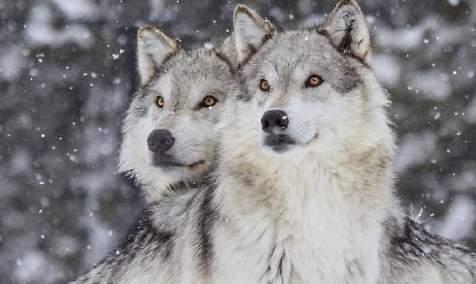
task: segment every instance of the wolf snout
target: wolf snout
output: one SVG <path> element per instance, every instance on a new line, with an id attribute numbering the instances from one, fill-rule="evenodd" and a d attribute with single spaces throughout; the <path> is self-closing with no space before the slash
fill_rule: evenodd
<path id="1" fill-rule="evenodd" d="M 171 149 L 174 144 L 175 140 L 176 139 L 172 136 L 171 132 L 165 129 L 159 129 L 152 131 L 149 135 L 147 139 L 147 144 L 150 151 L 154 153 L 162 153 L 166 152 Z"/>
<path id="2" fill-rule="evenodd" d="M 286 129 L 288 128 L 289 124 L 289 120 L 288 116 L 285 111 L 279 110 L 272 110 L 264 113 L 261 120 L 262 129 L 266 134 L 264 140 L 264 145 L 271 147 L 274 151 L 279 152 L 283 152 L 288 149 L 288 146 L 295 144 L 294 139 L 286 133 Z"/>
<path id="3" fill-rule="evenodd" d="M 263 117 L 262 115 L 261 123 L 263 131 L 270 134 L 274 134 L 277 130 L 286 130 L 289 124 L 289 120 L 288 116 L 284 111 L 278 110 L 272 110 L 264 113 Z"/>

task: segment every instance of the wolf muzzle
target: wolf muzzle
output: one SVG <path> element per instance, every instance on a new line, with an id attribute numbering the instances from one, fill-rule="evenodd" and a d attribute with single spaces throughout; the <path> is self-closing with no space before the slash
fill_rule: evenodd
<path id="1" fill-rule="evenodd" d="M 264 113 L 264 114 L 261 120 L 262 130 L 267 134 L 264 140 L 264 145 L 271 147 L 274 151 L 281 152 L 287 150 L 288 146 L 296 143 L 294 139 L 285 132 L 289 125 L 289 117 L 284 111 L 280 110 L 272 110 Z"/>
<path id="2" fill-rule="evenodd" d="M 171 149 L 175 142 L 175 138 L 172 136 L 171 132 L 165 129 L 156 129 L 150 133 L 147 139 L 147 144 L 150 151 L 154 153 L 164 153 Z"/>

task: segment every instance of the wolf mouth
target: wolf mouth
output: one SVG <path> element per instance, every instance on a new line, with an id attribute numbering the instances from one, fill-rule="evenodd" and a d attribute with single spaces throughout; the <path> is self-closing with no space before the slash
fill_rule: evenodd
<path id="1" fill-rule="evenodd" d="M 279 152 L 283 152 L 287 150 L 290 145 L 295 145 L 296 141 L 290 136 L 285 134 L 270 134 L 265 137 L 264 141 L 264 145 L 267 146 L 271 147 L 274 151 Z"/>
<path id="2" fill-rule="evenodd" d="M 153 159 L 153 165 L 157 167 L 168 169 L 173 168 L 188 168 L 192 169 L 196 167 L 205 163 L 205 160 L 198 160 L 197 162 L 189 163 L 190 164 L 178 162 L 176 159 L 169 155 L 163 155 L 159 156 L 154 154 Z"/>

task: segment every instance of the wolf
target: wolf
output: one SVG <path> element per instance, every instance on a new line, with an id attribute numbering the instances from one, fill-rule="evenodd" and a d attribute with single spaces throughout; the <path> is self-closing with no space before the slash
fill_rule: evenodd
<path id="1" fill-rule="evenodd" d="M 180 181 L 190 181 L 203 175 L 211 166 L 217 142 L 216 126 L 219 121 L 221 111 L 227 97 L 226 86 L 231 80 L 232 65 L 221 48 L 202 48 L 187 52 L 180 48 L 176 41 L 152 26 L 146 26 L 138 29 L 138 40 L 137 57 L 140 80 L 140 89 L 134 96 L 123 124 L 123 142 L 121 146 L 119 168 L 121 172 L 126 172 L 137 179 L 145 193 L 146 200 L 151 201 L 157 200 L 170 184 Z"/>
<path id="2" fill-rule="evenodd" d="M 215 223 L 213 259 L 210 270 L 214 283 L 378 283 L 380 276 L 380 244 L 384 234 L 383 224 L 398 208 L 394 201 L 392 161 L 394 154 L 394 137 L 386 113 L 389 98 L 379 86 L 369 66 L 371 56 L 369 35 L 364 16 L 354 2 L 342 1 L 321 25 L 297 31 L 280 31 L 246 6 L 237 6 L 234 18 L 234 39 L 240 68 L 239 75 L 243 84 L 241 95 L 233 101 L 234 109 L 225 114 L 232 125 L 241 125 L 225 129 L 221 140 L 222 156 L 217 179 L 219 183 L 213 194 L 218 206 L 218 216 L 225 215 L 225 224 Z"/>
<path id="3" fill-rule="evenodd" d="M 200 185 L 199 176 L 201 180 L 212 167 L 217 145 L 217 134 L 216 130 L 225 101 L 234 88 L 238 88 L 233 78 L 234 68 L 222 48 L 208 47 L 185 50 L 180 47 L 175 40 L 153 26 L 144 26 L 138 30 L 137 60 L 140 79 L 140 88 L 134 95 L 126 116 L 123 129 L 123 141 L 120 151 L 120 170 L 136 177 L 144 193 L 146 209 L 122 246 L 116 250 L 93 269 L 72 283 L 151 283 L 155 281 L 153 273 L 142 276 L 142 272 L 157 269 L 159 264 L 156 260 L 162 253 L 153 249 L 171 237 L 163 225 L 155 228 L 154 221 L 155 203 L 165 195 L 174 193 L 174 184 L 179 184 L 188 191 Z"/>
<path id="4" fill-rule="evenodd" d="M 230 266 L 240 271 L 248 271 L 247 283 L 476 283 L 476 253 L 464 247 L 427 232 L 417 223 L 406 217 L 395 192 L 393 163 L 395 152 L 395 139 L 387 113 L 389 95 L 380 87 L 370 66 L 371 46 L 369 29 L 363 12 L 355 0 L 341 0 L 321 25 L 301 30 L 280 32 L 267 21 L 245 6 L 237 6 L 234 22 L 235 42 L 238 60 L 242 66 L 239 74 L 244 85 L 242 95 L 233 103 L 236 107 L 233 125 L 241 125 L 225 132 L 222 139 L 223 155 L 227 157 L 227 162 L 222 162 L 220 185 L 215 192 L 221 208 L 227 208 L 227 226 L 234 224 L 234 233 L 227 237 L 249 240 L 233 248 L 216 248 L 217 259 L 221 250 L 227 250 L 221 268 Z M 223 276 L 221 283 L 240 283 L 229 276 Z M 234 274 L 226 269 L 220 275 Z M 239 254 L 237 258 L 229 257 L 232 253 Z"/>

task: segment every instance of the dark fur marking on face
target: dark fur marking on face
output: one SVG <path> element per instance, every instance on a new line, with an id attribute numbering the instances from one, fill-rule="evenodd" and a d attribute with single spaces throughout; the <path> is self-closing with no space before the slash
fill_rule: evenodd
<path id="1" fill-rule="evenodd" d="M 274 66 L 282 76 L 280 89 L 285 90 L 288 83 L 289 77 L 289 66 L 285 65 L 293 64 L 292 59 L 282 62 L 280 57 L 275 57 L 288 48 L 292 48 L 294 42 L 303 48 L 296 51 L 300 54 L 294 57 L 297 64 L 302 63 L 317 74 L 335 90 L 341 94 L 346 94 L 359 87 L 362 82 L 358 69 L 361 67 L 336 49 L 330 42 L 329 38 L 321 35 L 311 35 L 311 40 L 316 42 L 321 49 L 329 51 L 321 54 L 315 51 L 316 47 L 309 42 L 303 39 L 310 34 L 305 31 L 297 31 L 291 31 L 283 34 L 266 45 L 257 53 L 256 58 L 249 62 L 253 65 L 257 65 L 252 68 L 245 68 L 238 73 L 239 77 L 252 78 L 259 75 L 262 62 L 266 60 Z M 255 86 L 244 82 L 247 89 L 240 94 L 251 95 L 255 92 Z M 307 56 L 313 56 L 311 60 L 320 60 L 317 65 L 313 67 L 310 62 L 302 61 L 303 54 Z M 288 45 L 284 48 L 280 47 L 281 42 Z M 248 97 L 240 97 L 244 101 Z M 282 71 L 278 69 L 282 67 Z"/>
<path id="2" fill-rule="evenodd" d="M 145 101 L 146 97 L 148 97 L 146 94 L 145 96 L 146 90 L 138 90 L 133 96 L 133 101 L 132 101 L 130 110 L 136 118 L 137 117 L 142 117 L 147 113 L 148 107 L 146 102 Z M 141 94 L 136 94 L 139 93 Z"/>
<path id="3" fill-rule="evenodd" d="M 221 61 L 225 62 L 228 67 L 229 70 L 231 74 L 232 74 L 236 73 L 236 69 L 234 68 L 233 64 L 229 58 L 223 53 L 216 49 L 214 49 L 214 53 Z"/>
<path id="4" fill-rule="evenodd" d="M 240 94 L 236 96 L 236 99 L 239 101 L 247 102 L 251 100 L 251 96 L 247 94 Z"/>
<path id="5" fill-rule="evenodd" d="M 246 102 L 250 101 L 252 97 L 247 91 L 245 85 L 246 87 L 246 80 L 243 76 L 239 75 L 241 76 L 236 76 L 238 77 L 240 81 L 239 88 L 240 88 L 239 93 L 236 97 L 237 100 L 240 101 Z"/>

